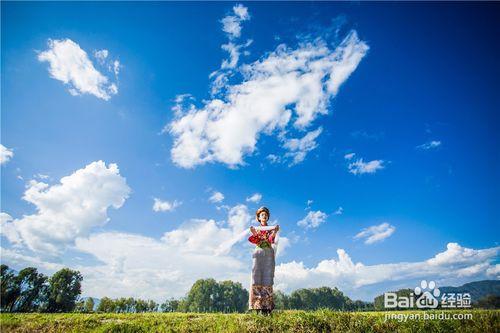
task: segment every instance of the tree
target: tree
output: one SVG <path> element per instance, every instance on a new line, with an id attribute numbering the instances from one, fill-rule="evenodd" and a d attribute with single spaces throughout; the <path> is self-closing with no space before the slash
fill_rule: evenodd
<path id="1" fill-rule="evenodd" d="M 14 305 L 14 311 L 21 312 L 33 312 L 39 310 L 43 305 L 46 300 L 47 287 L 47 277 L 41 273 L 38 273 L 36 268 L 32 267 L 28 267 L 21 270 L 16 278 L 19 289 L 19 294 Z"/>
<path id="2" fill-rule="evenodd" d="M 89 313 L 94 311 L 94 307 L 95 303 L 93 299 L 94 298 L 88 297 L 90 298 L 87 298 L 84 304 L 83 311 Z"/>
<path id="3" fill-rule="evenodd" d="M 179 312 L 188 312 L 188 306 L 187 297 L 184 297 L 179 300 L 178 309 Z"/>
<path id="4" fill-rule="evenodd" d="M 177 307 L 179 311 L 204 312 L 243 312 L 247 309 L 248 295 L 248 291 L 244 289 L 240 283 L 236 283 L 232 281 L 223 281 L 219 283 L 212 279 L 201 279 L 196 281 L 193 285 L 184 301 L 180 301 Z M 165 304 L 164 308 L 169 308 L 169 305 Z"/>
<path id="5" fill-rule="evenodd" d="M 289 296 L 288 296 L 279 290 L 277 290 L 276 292 L 275 290 L 273 297 L 274 297 L 275 309 L 282 310 L 289 309 L 290 307 L 290 301 Z"/>
<path id="6" fill-rule="evenodd" d="M 113 300 L 107 297 L 103 297 L 100 302 L 97 308 L 97 311 L 100 312 L 115 312 L 115 304 Z"/>
<path id="7" fill-rule="evenodd" d="M 85 312 L 85 301 L 83 299 L 79 299 L 81 300 L 76 301 L 75 306 L 73 311 L 78 313 L 82 313 Z"/>
<path id="8" fill-rule="evenodd" d="M 317 288 L 299 289 L 294 291 L 289 297 L 283 298 L 279 301 L 286 301 L 286 308 L 292 309 L 313 310 L 321 308 L 326 308 L 340 310 L 350 310 L 354 307 L 351 299 L 346 296 L 337 288 L 323 287 Z M 280 294 L 279 297 L 283 297 Z"/>
<path id="9" fill-rule="evenodd" d="M 122 297 L 113 301 L 115 305 L 115 311 L 121 313 L 133 312 L 133 306 L 134 305 L 133 298 L 131 302 L 130 299 Z"/>
<path id="10" fill-rule="evenodd" d="M 147 307 L 148 305 L 146 301 L 139 299 L 137 299 L 135 303 L 135 312 L 145 312 L 147 311 Z"/>
<path id="11" fill-rule="evenodd" d="M 158 308 L 158 304 L 154 301 L 153 300 L 149 300 L 148 302 L 148 306 L 147 308 L 148 312 L 153 312 L 157 311 Z"/>
<path id="12" fill-rule="evenodd" d="M 353 302 L 353 306 L 352 310 L 360 311 L 364 311 L 373 310 L 374 308 L 373 303 L 361 301 L 362 300 L 357 300 Z"/>
<path id="13" fill-rule="evenodd" d="M 176 312 L 180 311 L 180 305 L 181 301 L 173 298 L 171 298 L 167 300 L 166 299 L 165 303 L 161 304 L 160 308 L 162 312 Z"/>
<path id="14" fill-rule="evenodd" d="M 218 284 L 214 279 L 210 278 L 211 279 L 200 279 L 195 282 L 192 287 L 188 293 L 187 298 L 187 310 L 191 312 L 212 312 L 216 311 L 216 304 L 220 296 L 220 289 Z"/>
<path id="15" fill-rule="evenodd" d="M 49 280 L 49 286 L 48 309 L 49 312 L 70 312 L 74 310 L 76 301 L 81 293 L 81 282 L 83 278 L 80 272 L 71 270 L 72 269 L 64 268 L 54 274 Z"/>
<path id="16" fill-rule="evenodd" d="M 383 310 L 387 311 L 388 310 L 400 310 L 400 308 L 396 307 L 397 308 L 386 309 L 384 305 L 384 294 L 383 294 L 376 297 L 375 296 L 374 302 L 374 306 L 375 310 L 379 310 L 379 311 Z M 401 289 L 395 292 L 396 293 L 398 297 L 403 296 L 409 298 L 414 298 L 412 289 Z M 416 309 L 416 305 L 414 305 L 413 309 Z"/>
<path id="17" fill-rule="evenodd" d="M 216 306 L 216 311 L 229 312 L 242 312 L 246 311 L 248 304 L 248 292 L 238 281 L 238 283 L 228 280 L 219 283 L 219 291 L 221 295 L 221 300 Z"/>
<path id="18" fill-rule="evenodd" d="M 141 304 L 139 300 L 137 298 L 137 300 L 132 297 L 128 297 L 127 299 L 126 297 L 124 304 L 126 313 L 127 312 L 131 312 L 129 313 L 135 312 L 135 313 L 140 311 L 137 311 L 141 308 Z M 118 304 L 116 306 L 117 310 L 115 311 L 121 311 L 121 310 Z"/>
<path id="19" fill-rule="evenodd" d="M 476 306 L 480 308 L 489 309 L 500 309 L 500 296 L 496 295 L 489 295 L 487 296 L 482 298 L 478 300 Z"/>
<path id="20" fill-rule="evenodd" d="M 238 282 L 234 282 L 227 280 L 229 281 L 224 281 L 219 284 L 222 291 L 223 298 L 223 302 L 221 305 L 221 310 L 225 312 L 245 312 L 248 307 L 248 291 Z"/>
<path id="21" fill-rule="evenodd" d="M 6 311 L 10 312 L 13 308 L 16 300 L 20 294 L 20 289 L 17 278 L 15 272 L 6 265 L 1 263 L 0 272 L 1 291 L 0 300 L 0 307 L 2 312 Z"/>
<path id="22" fill-rule="evenodd" d="M 312 290 L 316 301 L 315 308 L 327 308 L 341 310 L 349 310 L 352 306 L 352 301 L 341 292 L 338 288 L 320 287 Z"/>

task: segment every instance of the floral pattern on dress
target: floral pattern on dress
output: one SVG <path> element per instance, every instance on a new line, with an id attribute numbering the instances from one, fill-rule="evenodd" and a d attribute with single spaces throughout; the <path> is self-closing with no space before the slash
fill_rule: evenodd
<path id="1" fill-rule="evenodd" d="M 249 309 L 266 309 L 270 310 L 274 309 L 273 290 L 273 286 L 261 285 L 252 285 L 250 293 L 250 302 Z"/>

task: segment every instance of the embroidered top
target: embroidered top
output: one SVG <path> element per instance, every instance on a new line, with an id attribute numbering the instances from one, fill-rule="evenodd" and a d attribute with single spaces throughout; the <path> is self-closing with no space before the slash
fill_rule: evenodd
<path id="1" fill-rule="evenodd" d="M 256 230 L 257 235 L 251 235 L 248 239 L 251 243 L 255 244 L 258 246 L 265 247 L 265 243 L 269 243 L 266 245 L 273 244 L 274 244 L 275 240 L 275 234 L 270 230 Z"/>

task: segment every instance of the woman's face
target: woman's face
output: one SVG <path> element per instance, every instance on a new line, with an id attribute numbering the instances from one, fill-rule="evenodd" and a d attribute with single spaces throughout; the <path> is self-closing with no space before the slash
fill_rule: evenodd
<path id="1" fill-rule="evenodd" d="M 263 211 L 259 213 L 258 217 L 259 223 L 260 221 L 261 225 L 265 226 L 267 225 L 268 217 L 267 213 L 264 211 Z"/>

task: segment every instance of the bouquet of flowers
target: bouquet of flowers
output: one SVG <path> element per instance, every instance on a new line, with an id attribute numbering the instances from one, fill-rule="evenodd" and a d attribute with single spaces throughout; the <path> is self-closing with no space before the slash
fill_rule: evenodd
<path id="1" fill-rule="evenodd" d="M 269 241 L 268 235 L 268 231 L 264 231 L 264 232 L 259 233 L 259 241 L 258 246 L 261 248 L 269 248 L 271 247 L 271 243 Z"/>
<path id="2" fill-rule="evenodd" d="M 270 248 L 271 246 L 271 245 L 268 240 L 263 240 L 257 245 L 261 248 Z"/>
<path id="3" fill-rule="evenodd" d="M 272 248 L 276 253 L 277 249 L 277 245 L 279 236 L 278 237 L 279 232 L 275 229 L 280 226 L 259 226 L 255 227 L 250 227 L 250 230 L 253 234 L 247 239 L 258 247 L 263 249 L 266 248 Z M 270 237 L 272 233 L 274 233 L 273 237 Z"/>

